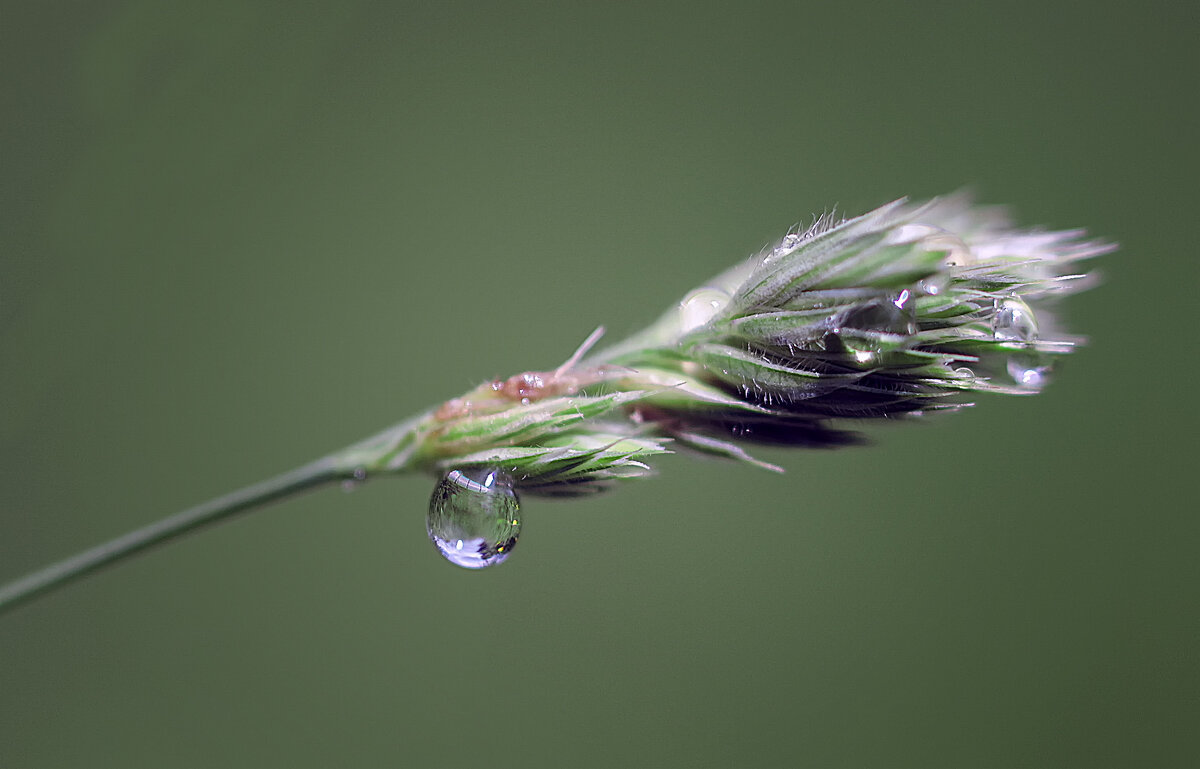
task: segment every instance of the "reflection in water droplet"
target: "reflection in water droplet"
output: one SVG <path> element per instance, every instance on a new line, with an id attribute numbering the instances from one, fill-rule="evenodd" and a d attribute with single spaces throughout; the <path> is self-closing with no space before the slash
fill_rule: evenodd
<path id="1" fill-rule="evenodd" d="M 427 531 L 431 539 L 445 558 L 462 567 L 476 569 L 494 565 L 503 562 L 516 544 L 521 526 L 518 498 L 514 490 L 511 477 L 496 469 L 473 468 L 465 470 L 451 470 L 436 486 L 430 501 L 427 519 Z"/>
<path id="2" fill-rule="evenodd" d="M 1030 342 L 1036 340 L 1038 333 L 1036 318 L 1033 312 L 1025 302 L 1017 298 L 1008 298 L 996 303 L 993 321 L 993 332 L 996 339 L 1003 341 Z"/>

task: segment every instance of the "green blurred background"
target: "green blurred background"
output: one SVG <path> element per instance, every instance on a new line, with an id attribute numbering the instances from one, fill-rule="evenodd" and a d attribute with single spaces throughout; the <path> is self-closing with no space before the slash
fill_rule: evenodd
<path id="1" fill-rule="evenodd" d="M 923 426 L 874 429 L 872 447 L 838 452 L 760 452 L 789 469 L 780 477 L 736 465 L 668 457 L 659 478 L 578 503 L 527 501 L 523 544 L 504 568 L 468 574 L 440 561 L 422 530 L 429 478 L 382 479 L 350 494 L 328 489 L 187 539 L 0 617 L 0 765 L 7 767 L 647 766 L 1176 767 L 1200 764 L 1200 576 L 1195 495 L 1195 284 L 1197 20 L 1187 4 L 872 4 L 264 3 L 5 3 L 0 28 L 0 581 L 187 505 L 319 456 L 494 376 L 556 365 L 600 322 L 615 336 L 634 330 L 703 280 L 832 205 L 853 214 L 902 195 L 929 196 L 973 184 L 983 201 L 1011 203 L 1022 223 L 1087 228 L 1123 247 L 1101 261 L 1104 285 L 1069 302 L 1069 327 L 1093 338 L 1039 398 L 981 398 L 976 409 Z"/>

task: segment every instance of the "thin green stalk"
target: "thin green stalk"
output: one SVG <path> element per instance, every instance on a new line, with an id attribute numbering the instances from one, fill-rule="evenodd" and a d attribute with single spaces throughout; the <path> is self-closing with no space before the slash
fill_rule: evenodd
<path id="1" fill-rule="evenodd" d="M 192 507 L 43 568 L 0 588 L 0 614 L 42 593 L 58 588 L 106 566 L 230 517 L 347 477 L 328 457 Z"/>
<path id="2" fill-rule="evenodd" d="M 348 481 L 361 482 L 370 473 L 381 471 L 398 472 L 405 469 L 417 428 L 426 417 L 421 417 L 398 424 L 359 443 L 279 475 L 196 505 L 45 567 L 0 587 L 0 614 L 41 594 L 64 586 L 95 571 L 192 532 L 232 517 L 334 482 Z"/>

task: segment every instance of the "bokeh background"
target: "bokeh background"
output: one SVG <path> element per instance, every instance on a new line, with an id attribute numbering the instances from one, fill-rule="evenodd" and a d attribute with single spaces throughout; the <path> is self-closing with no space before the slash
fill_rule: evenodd
<path id="1" fill-rule="evenodd" d="M 1195 356 L 1198 67 L 1196 13 L 1184 3 L 719 3 L 166 3 L 144 2 L 5 3 L 0 49 L 0 581 L 193 503 L 317 457 L 496 375 L 557 365 L 600 322 L 615 336 L 634 330 L 711 275 L 831 206 L 853 214 L 903 195 L 929 196 L 973 185 L 982 201 L 1010 203 L 1022 223 L 1085 228 L 1123 246 L 1100 262 L 1105 284 L 1068 304 L 1068 326 L 1092 339 L 1039 398 L 981 398 L 976 409 L 924 425 L 872 430 L 873 446 L 838 452 L 761 452 L 789 469 L 782 477 L 731 464 L 669 457 L 659 478 L 578 503 L 527 501 L 523 542 L 508 565 L 482 574 L 458 571 L 438 559 L 422 530 L 430 478 L 382 479 L 349 494 L 327 489 L 186 539 L 0 617 L 0 765 L 7 767 L 607 766 L 1174 767 L 1200 763 L 1200 570 L 1197 566 Z"/>

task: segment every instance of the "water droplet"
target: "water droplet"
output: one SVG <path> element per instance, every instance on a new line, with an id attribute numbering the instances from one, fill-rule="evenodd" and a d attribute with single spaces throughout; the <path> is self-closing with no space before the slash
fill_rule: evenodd
<path id="1" fill-rule="evenodd" d="M 341 482 L 341 489 L 347 493 L 355 491 L 367 478 L 367 472 L 365 468 L 360 466 L 354 468 L 351 472 L 351 477 L 346 479 Z"/>
<path id="2" fill-rule="evenodd" d="M 519 537 L 521 522 L 518 499 L 510 476 L 493 468 L 471 468 L 466 470 L 451 470 L 436 486 L 430 501 L 427 519 L 427 530 L 430 538 L 444 557 L 459 566 L 476 569 L 501 563 L 509 556 Z"/>
<path id="3" fill-rule="evenodd" d="M 911 223 L 895 227 L 889 231 L 884 242 L 890 245 L 900 245 L 916 243 L 941 234 L 943 231 L 930 225 L 915 223 Z"/>
<path id="4" fill-rule="evenodd" d="M 1028 391 L 1038 391 L 1048 383 L 1051 367 L 1048 357 L 1032 349 L 1011 354 L 1006 361 L 1007 372 L 1017 386 Z"/>
<path id="5" fill-rule="evenodd" d="M 945 290 L 948 284 L 948 278 L 944 275 L 938 275 L 919 281 L 917 286 L 919 291 L 929 296 L 937 296 Z"/>
<path id="6" fill-rule="evenodd" d="M 911 291 L 905 290 L 892 298 L 874 301 L 854 308 L 842 317 L 836 335 L 848 351 L 852 353 L 856 363 L 862 366 L 875 365 L 878 354 L 901 347 L 906 344 L 917 330 L 915 308 Z"/>
<path id="7" fill-rule="evenodd" d="M 726 291 L 712 287 L 704 287 L 691 292 L 680 302 L 680 325 L 683 332 L 689 332 L 706 324 L 729 303 L 731 297 Z"/>
<path id="8" fill-rule="evenodd" d="M 977 258 L 968 245 L 959 237 L 951 233 L 943 231 L 936 235 L 925 239 L 922 245 L 928 251 L 937 251 L 946 254 L 943 263 L 945 267 L 968 267 L 978 262 Z"/>
<path id="9" fill-rule="evenodd" d="M 1049 367 L 1045 365 L 1038 365 L 1036 361 L 1028 359 L 1023 356 L 1014 356 L 1007 362 L 1007 371 L 1017 385 L 1030 390 L 1039 390 L 1048 382 Z"/>
<path id="10" fill-rule="evenodd" d="M 911 300 L 911 292 L 905 289 L 893 299 L 874 301 L 856 308 L 845 315 L 840 324 L 843 329 L 854 329 L 898 336 L 908 336 L 916 333 L 916 317 L 914 304 Z"/>
<path id="11" fill-rule="evenodd" d="M 893 228 L 885 242 L 891 245 L 902 245 L 911 244 L 927 252 L 936 252 L 944 254 L 943 264 L 948 267 L 969 266 L 976 262 L 976 258 L 967 244 L 959 236 L 940 228 L 924 224 L 912 223 Z"/>
<path id="12" fill-rule="evenodd" d="M 1037 338 L 1038 332 L 1036 317 L 1033 312 L 1025 302 L 1017 298 L 1010 298 L 1002 300 L 997 300 L 995 306 L 995 313 L 992 320 L 994 337 L 998 340 L 1004 341 L 1027 342 L 1033 341 Z"/>

